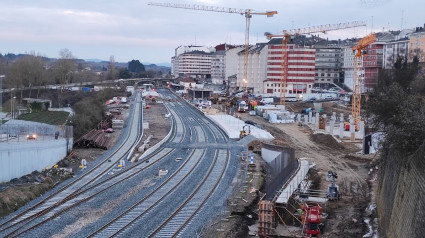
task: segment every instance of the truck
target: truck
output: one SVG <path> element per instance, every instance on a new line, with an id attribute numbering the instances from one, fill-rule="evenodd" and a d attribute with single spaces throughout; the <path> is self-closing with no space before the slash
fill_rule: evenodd
<path id="1" fill-rule="evenodd" d="M 272 98 L 262 98 L 260 102 L 264 104 L 272 104 L 274 101 L 274 99 Z"/>
<path id="2" fill-rule="evenodd" d="M 248 111 L 248 106 L 246 102 L 247 101 L 242 100 L 238 100 L 237 103 L 237 111 L 240 112 L 244 112 Z"/>
<path id="3" fill-rule="evenodd" d="M 127 86 L 126 88 L 126 92 L 128 92 L 128 94 L 133 95 L 134 95 L 135 90 L 134 86 Z"/>

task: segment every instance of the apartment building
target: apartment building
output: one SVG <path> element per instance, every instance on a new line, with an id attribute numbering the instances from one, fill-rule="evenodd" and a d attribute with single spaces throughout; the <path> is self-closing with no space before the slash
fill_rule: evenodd
<path id="1" fill-rule="evenodd" d="M 182 77 L 188 77 L 200 79 L 211 78 L 211 53 L 207 53 L 203 51 L 193 51 L 191 52 L 186 52 L 174 57 L 172 60 L 173 66 L 173 75 L 175 78 Z"/>
<path id="2" fill-rule="evenodd" d="M 343 77 L 341 77 L 342 61 L 341 57 L 342 53 L 341 52 L 341 48 L 338 43 L 338 41 L 324 41 L 313 46 L 316 50 L 315 67 L 315 83 L 318 84 L 339 83 L 343 83 Z"/>
<path id="3" fill-rule="evenodd" d="M 228 87 L 231 91 L 236 90 L 239 66 L 239 57 L 238 53 L 244 49 L 244 46 L 235 46 L 237 47 L 227 49 L 225 55 L 225 79 L 228 86 Z"/>
<path id="4" fill-rule="evenodd" d="M 424 27 L 417 27 L 415 31 L 416 32 L 411 33 L 410 37 L 409 46 L 409 61 L 411 62 L 415 56 L 417 56 L 419 60 L 419 62 L 425 62 L 425 24 Z"/>
<path id="5" fill-rule="evenodd" d="M 377 82 L 379 69 L 383 68 L 384 66 L 384 47 L 387 43 L 395 40 L 400 33 L 400 31 L 393 31 L 389 32 L 381 32 L 375 34 L 377 39 L 375 42 L 366 47 L 363 51 L 363 55 L 362 59 L 363 63 L 363 67 L 359 72 L 361 75 L 363 84 L 362 92 L 371 91 L 376 86 Z M 353 89 L 354 61 L 354 53 L 352 49 L 354 42 L 349 46 L 343 48 L 343 61 L 344 83 L 348 88 Z"/>
<path id="6" fill-rule="evenodd" d="M 286 90 L 286 94 L 310 93 L 315 81 L 315 60 L 316 50 L 302 41 L 298 41 L 296 38 L 287 44 L 288 49 L 287 50 L 288 57 L 287 68 L 288 69 Z M 268 52 L 266 76 L 267 78 L 264 84 L 264 92 L 269 94 L 280 95 L 282 74 L 284 71 L 281 66 L 282 58 L 282 38 L 276 38 L 268 42 Z"/>
<path id="7" fill-rule="evenodd" d="M 215 52 L 215 49 L 212 47 L 196 46 L 180 46 L 175 49 L 175 55 L 171 58 L 172 68 L 172 76 L 176 78 L 181 77 L 189 77 L 201 79 L 202 78 L 211 78 L 211 52 Z"/>
<path id="8" fill-rule="evenodd" d="M 238 52 L 238 63 L 237 82 L 236 82 L 238 90 L 243 90 L 247 89 L 251 92 L 255 94 L 264 94 L 263 83 L 266 79 L 267 59 L 267 52 L 268 48 L 266 43 L 257 43 L 256 45 L 250 46 L 248 52 L 247 73 L 247 77 L 244 81 L 244 60 L 245 50 Z"/>
<path id="9" fill-rule="evenodd" d="M 212 84 L 223 84 L 223 81 L 225 81 L 226 64 L 225 63 L 226 52 L 223 50 L 222 50 L 211 53 L 211 76 Z"/>
<path id="10" fill-rule="evenodd" d="M 384 49 L 383 51 L 385 42 L 377 42 L 370 45 L 366 48 L 366 53 L 363 57 L 364 77 L 364 83 L 363 81 L 365 91 L 371 91 L 376 86 L 377 82 L 379 69 L 383 68 L 384 56 L 383 57 Z"/>
<path id="11" fill-rule="evenodd" d="M 351 90 L 353 90 L 354 82 L 354 55 L 355 55 L 352 49 L 352 46 L 349 45 L 345 46 L 341 49 L 342 55 L 342 67 L 344 78 L 344 85 L 348 87 Z M 361 73 L 364 78 L 364 73 L 362 69 Z"/>
<path id="12" fill-rule="evenodd" d="M 408 59 L 408 49 L 410 40 L 406 37 L 401 39 L 387 42 L 384 45 L 384 62 L 383 64 L 385 69 L 392 69 L 394 65 L 394 64 L 398 58 L 407 59 Z"/>

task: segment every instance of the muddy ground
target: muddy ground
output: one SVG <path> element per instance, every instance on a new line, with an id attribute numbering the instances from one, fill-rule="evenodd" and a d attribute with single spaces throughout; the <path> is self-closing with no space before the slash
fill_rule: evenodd
<path id="1" fill-rule="evenodd" d="M 328 217 L 325 221 L 325 226 L 322 237 L 336 238 L 347 237 L 361 237 L 368 232 L 367 227 L 363 221 L 363 218 L 370 215 L 365 212 L 367 206 L 372 202 L 374 182 L 373 179 L 374 174 L 369 174 L 369 169 L 374 167 L 376 160 L 374 155 L 363 155 L 360 153 L 361 149 L 361 143 L 342 142 L 338 142 L 330 135 L 323 132 L 314 132 L 310 128 L 293 124 L 270 124 L 262 118 L 257 116 L 250 116 L 247 112 L 238 114 L 241 120 L 249 120 L 259 124 L 276 138 L 272 143 L 283 146 L 290 147 L 295 149 L 295 156 L 298 158 L 308 158 L 309 162 L 316 164 L 310 171 L 308 176 L 313 183 L 313 189 L 317 189 L 322 191 L 326 191 L 329 183 L 325 178 L 329 170 L 338 173 L 337 185 L 339 186 L 342 197 L 339 201 L 332 201 L 324 205 L 324 212 L 328 213 Z M 252 225 L 251 219 L 241 216 L 237 217 L 230 215 L 225 220 L 217 220 L 209 230 L 209 237 L 215 237 L 214 233 L 221 234 L 217 237 L 247 237 L 248 231 L 248 225 Z M 334 103 L 327 103 L 323 105 L 324 113 L 331 114 L 335 110 L 338 114 L 343 113 L 347 116 L 351 109 Z M 292 109 L 296 114 L 303 108 L 314 106 L 311 104 L 299 103 L 290 103 L 287 108 Z M 256 207 L 251 205 L 252 212 L 256 213 Z"/>

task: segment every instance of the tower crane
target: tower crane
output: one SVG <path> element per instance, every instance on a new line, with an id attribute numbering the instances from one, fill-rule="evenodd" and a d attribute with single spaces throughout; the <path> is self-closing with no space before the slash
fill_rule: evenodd
<path id="1" fill-rule="evenodd" d="M 376 41 L 376 35 L 373 33 L 358 41 L 357 44 L 352 47 L 354 54 L 355 52 L 354 59 L 354 66 L 353 83 L 352 106 L 352 116 L 354 120 L 354 124 L 355 128 L 359 128 L 359 123 L 361 119 L 360 111 L 361 107 L 361 96 L 363 85 L 363 74 L 362 76 L 363 63 L 364 49 L 371 44 Z M 354 140 L 354 131 L 351 135 L 351 140 Z"/>
<path id="2" fill-rule="evenodd" d="M 242 9 L 234 8 L 218 7 L 202 5 L 190 4 L 166 3 L 157 3 L 149 2 L 148 5 L 164 7 L 180 8 L 185 9 L 205 11 L 221 12 L 226 13 L 234 13 L 244 15 L 246 19 L 245 38 L 244 60 L 243 73 L 243 77 L 242 81 L 245 85 L 245 90 L 247 90 L 248 81 L 247 76 L 248 68 L 247 70 L 248 64 L 249 37 L 250 19 L 253 15 L 264 15 L 268 17 L 273 17 L 273 15 L 277 14 L 277 11 L 271 11 L 261 12 L 250 9 Z"/>
<path id="3" fill-rule="evenodd" d="M 282 33 L 277 35 L 266 32 L 264 35 L 270 40 L 270 39 L 278 37 L 282 37 L 282 47 L 281 68 L 281 72 L 280 93 L 280 104 L 284 105 L 285 101 L 286 86 L 287 82 L 288 61 L 287 44 L 290 40 L 292 36 L 299 34 L 300 35 L 304 34 L 321 33 L 325 33 L 329 31 L 344 29 L 358 27 L 362 26 L 366 26 L 365 22 L 354 21 L 354 22 L 341 23 L 337 24 L 331 24 L 315 26 L 304 28 L 300 28 L 289 30 L 283 30 Z"/>

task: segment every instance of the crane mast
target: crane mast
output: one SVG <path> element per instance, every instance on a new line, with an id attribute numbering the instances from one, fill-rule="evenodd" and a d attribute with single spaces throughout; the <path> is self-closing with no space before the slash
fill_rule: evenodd
<path id="1" fill-rule="evenodd" d="M 290 40 L 291 36 L 299 34 L 309 34 L 321 32 L 321 33 L 325 33 L 329 31 L 345 29 L 363 26 L 366 26 L 365 22 L 353 21 L 355 22 L 351 22 L 335 24 L 322 25 L 310 27 L 287 30 L 283 30 L 281 34 L 273 34 L 266 32 L 264 35 L 269 39 L 278 37 L 282 37 L 282 44 L 281 71 L 280 94 L 280 104 L 284 105 L 285 103 L 286 88 L 287 84 L 288 58 L 287 44 Z"/>
<path id="2" fill-rule="evenodd" d="M 362 76 L 364 50 L 366 47 L 376 41 L 376 35 L 373 33 L 363 38 L 354 46 L 352 48 L 355 54 L 354 57 L 353 85 L 352 104 L 352 116 L 354 123 L 355 129 L 358 129 L 361 118 L 360 109 L 361 111 L 361 97 L 363 85 L 363 74 Z M 354 140 L 354 131 L 351 134 L 351 140 Z"/>
<path id="3" fill-rule="evenodd" d="M 229 8 L 223 7 L 218 7 L 202 5 L 192 4 L 165 3 L 157 3 L 149 2 L 148 5 L 158 6 L 163 7 L 180 8 L 185 9 L 205 11 L 219 12 L 228 13 L 234 13 L 244 15 L 246 19 L 245 38 L 244 57 L 243 72 L 243 76 L 242 81 L 246 91 L 248 86 L 248 74 L 247 76 L 248 68 L 248 62 L 249 40 L 250 18 L 254 15 L 264 15 L 268 17 L 273 17 L 273 15 L 277 14 L 277 11 L 271 11 L 261 12 L 250 9 Z"/>

